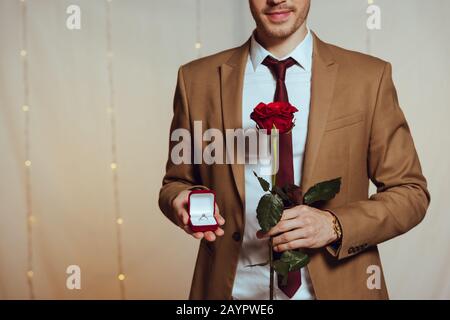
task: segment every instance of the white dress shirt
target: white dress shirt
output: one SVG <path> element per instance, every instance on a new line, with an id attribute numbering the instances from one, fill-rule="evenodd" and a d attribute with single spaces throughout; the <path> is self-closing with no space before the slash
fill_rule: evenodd
<path id="1" fill-rule="evenodd" d="M 268 54 L 280 61 L 289 57 L 294 58 L 298 64 L 287 69 L 285 80 L 290 103 L 299 110 L 295 115 L 295 126 L 292 131 L 293 147 L 294 183 L 300 186 L 302 164 L 306 141 L 310 99 L 313 40 L 309 29 L 307 36 L 292 52 L 285 57 L 278 59 L 265 49 L 252 36 L 250 50 L 245 72 L 243 88 L 242 117 L 243 129 L 255 128 L 255 122 L 250 119 L 250 115 L 256 105 L 261 102 L 268 103 L 273 101 L 276 85 L 275 79 L 271 72 L 262 62 Z M 268 260 L 268 240 L 261 240 L 256 237 L 256 233 L 260 228 L 256 216 L 256 206 L 264 193 L 252 171 L 261 173 L 261 165 L 245 164 L 245 231 L 232 293 L 233 299 L 269 299 L 269 265 L 263 266 L 247 267 L 250 265 L 262 263 Z M 315 299 L 307 268 L 302 268 L 302 286 L 291 299 L 298 300 Z M 290 299 L 278 288 L 275 275 L 274 298 L 279 300 Z M 267 181 L 271 181 L 270 176 L 263 176 Z"/>

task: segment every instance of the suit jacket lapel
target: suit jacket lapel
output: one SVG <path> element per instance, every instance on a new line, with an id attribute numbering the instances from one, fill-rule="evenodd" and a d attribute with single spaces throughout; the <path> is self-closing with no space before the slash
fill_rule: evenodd
<path id="1" fill-rule="evenodd" d="M 250 41 L 249 39 L 246 43 L 237 49 L 227 62 L 220 66 L 221 90 L 222 114 L 224 128 L 223 132 L 225 136 L 225 129 L 233 129 L 242 128 L 242 99 L 244 74 L 249 51 Z M 230 165 L 235 182 L 235 186 L 241 200 L 242 205 L 244 202 L 245 178 L 244 164 L 236 164 L 236 159 L 232 159 L 233 163 Z"/>
<path id="2" fill-rule="evenodd" d="M 327 45 L 323 42 L 313 33 L 314 42 L 313 51 L 313 60 L 311 86 L 311 95 L 310 110 L 308 124 L 308 130 L 302 174 L 302 180 L 301 185 L 304 192 L 316 182 L 311 181 L 320 147 L 331 105 L 334 92 L 334 87 L 338 69 L 338 64 L 334 60 L 331 52 Z"/>

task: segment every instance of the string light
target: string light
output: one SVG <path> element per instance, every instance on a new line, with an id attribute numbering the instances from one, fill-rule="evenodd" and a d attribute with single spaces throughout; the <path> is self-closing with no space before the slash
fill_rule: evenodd
<path id="1" fill-rule="evenodd" d="M 24 162 L 25 189 L 26 224 L 27 236 L 27 270 L 26 274 L 29 297 L 31 299 L 35 299 L 33 280 L 34 273 L 33 268 L 33 224 L 36 219 L 33 215 L 32 206 L 31 172 L 30 147 L 30 132 L 29 97 L 29 81 L 28 54 L 27 13 L 27 2 L 24 0 L 20 0 L 20 13 L 22 33 L 21 34 L 21 42 L 22 48 L 19 53 L 22 58 L 22 64 L 23 94 L 23 102 L 22 109 L 24 117 L 24 156 L 26 160 Z"/>
<path id="2" fill-rule="evenodd" d="M 371 29 L 370 31 L 368 27 L 366 27 L 366 52 L 367 54 L 371 54 Z M 374 4 L 374 0 L 367 0 L 367 2 L 369 6 L 373 4 Z"/>
<path id="3" fill-rule="evenodd" d="M 117 148 L 116 129 L 115 100 L 115 88 L 113 78 L 114 73 L 113 62 L 114 53 L 112 49 L 111 22 L 111 4 L 112 0 L 106 0 L 106 36 L 107 50 L 106 54 L 107 58 L 108 88 L 109 90 L 109 105 L 107 109 L 109 116 L 111 131 L 111 156 L 112 162 L 109 164 L 112 172 L 113 188 L 114 213 L 116 224 L 116 235 L 118 276 L 120 291 L 120 295 L 122 299 L 126 299 L 126 293 L 124 279 L 125 281 L 125 276 L 123 264 L 123 255 L 122 234 L 121 225 L 123 224 L 123 220 L 121 216 L 119 197 L 119 191 L 117 166 Z"/>
<path id="4" fill-rule="evenodd" d="M 194 47 L 197 51 L 197 56 L 200 57 L 202 56 L 201 48 L 202 48 L 201 34 L 202 16 L 202 12 L 201 0 L 196 0 L 196 5 L 195 3 L 196 9 L 196 41 L 194 45 Z"/>

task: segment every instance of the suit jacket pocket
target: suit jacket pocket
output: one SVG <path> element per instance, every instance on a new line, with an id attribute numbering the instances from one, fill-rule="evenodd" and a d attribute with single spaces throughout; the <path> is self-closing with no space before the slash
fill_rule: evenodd
<path id="1" fill-rule="evenodd" d="M 331 131 L 339 129 L 353 125 L 363 121 L 364 119 L 364 113 L 362 112 L 357 112 L 357 113 L 347 116 L 346 116 L 330 121 L 326 124 L 325 131 Z"/>

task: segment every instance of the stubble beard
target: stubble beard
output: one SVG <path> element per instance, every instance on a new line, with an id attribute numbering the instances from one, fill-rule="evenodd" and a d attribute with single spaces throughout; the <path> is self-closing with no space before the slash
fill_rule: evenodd
<path id="1" fill-rule="evenodd" d="M 289 37 L 297 31 L 303 24 L 305 22 L 309 12 L 310 6 L 309 4 L 308 6 L 300 15 L 296 17 L 296 19 L 292 25 L 288 26 L 272 26 L 265 24 L 257 13 L 252 12 L 254 18 L 258 29 L 262 31 L 266 37 L 271 38 L 283 40 Z M 293 13 L 295 15 L 298 13 L 294 10 Z"/>

